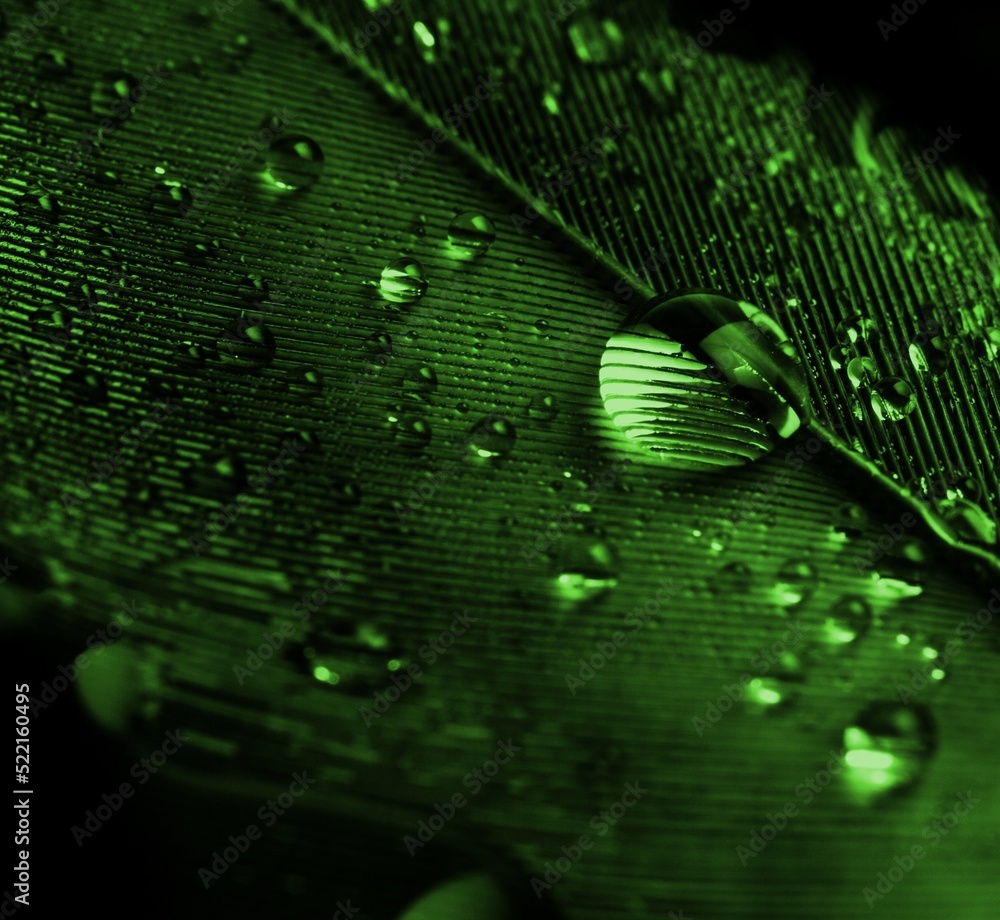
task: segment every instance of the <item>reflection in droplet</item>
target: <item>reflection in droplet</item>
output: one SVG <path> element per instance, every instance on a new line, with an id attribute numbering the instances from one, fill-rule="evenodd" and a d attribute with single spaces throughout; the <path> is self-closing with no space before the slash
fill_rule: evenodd
<path id="1" fill-rule="evenodd" d="M 438 384 L 435 371 L 430 365 L 422 364 L 414 364 L 407 368 L 403 377 L 402 385 L 406 395 L 414 399 L 422 400 L 434 393 Z"/>
<path id="2" fill-rule="evenodd" d="M 844 345 L 856 345 L 860 343 L 874 344 L 879 338 L 879 331 L 875 321 L 860 314 L 854 314 L 839 322 L 836 328 L 837 339 Z"/>
<path id="3" fill-rule="evenodd" d="M 860 389 L 871 386 L 879 377 L 878 369 L 874 361 L 868 357 L 855 357 L 849 362 L 847 370 L 852 384 L 855 388 Z"/>
<path id="4" fill-rule="evenodd" d="M 276 350 L 274 337 L 269 328 L 262 322 L 253 318 L 241 317 L 228 325 L 217 342 L 218 355 L 224 367 L 230 371 L 247 373 L 260 371 L 270 365 L 274 358 Z"/>
<path id="5" fill-rule="evenodd" d="M 618 556 L 613 547 L 607 541 L 568 537 L 563 540 L 559 548 L 559 563 L 555 583 L 556 595 L 563 600 L 577 602 L 593 600 L 617 585 Z"/>
<path id="6" fill-rule="evenodd" d="M 722 567 L 715 576 L 709 582 L 709 587 L 712 592 L 721 596 L 734 599 L 744 596 L 749 590 L 753 581 L 753 573 L 750 567 L 744 562 L 732 562 Z"/>
<path id="7" fill-rule="evenodd" d="M 139 85 L 137 80 L 130 74 L 123 72 L 113 72 L 105 74 L 93 84 L 90 99 L 91 112 L 99 118 L 122 117 L 137 100 Z"/>
<path id="8" fill-rule="evenodd" d="M 990 545 L 997 543 L 998 530 L 997 523 L 982 507 L 967 499 L 952 498 L 942 500 L 938 506 L 945 519 L 963 539 Z"/>
<path id="9" fill-rule="evenodd" d="M 558 406 L 553 395 L 545 393 L 534 394 L 529 404 L 528 411 L 529 417 L 536 421 L 543 422 L 549 422 L 555 419 L 558 414 Z"/>
<path id="10" fill-rule="evenodd" d="M 781 568 L 777 574 L 773 595 L 775 602 L 781 606 L 788 607 L 796 606 L 808 600 L 816 590 L 818 583 L 818 575 L 816 569 L 809 563 L 798 561 L 789 561 Z"/>

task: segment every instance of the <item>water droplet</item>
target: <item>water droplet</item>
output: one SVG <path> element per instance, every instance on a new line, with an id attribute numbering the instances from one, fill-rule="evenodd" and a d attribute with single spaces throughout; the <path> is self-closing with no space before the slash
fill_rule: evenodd
<path id="1" fill-rule="evenodd" d="M 515 445 L 516 437 L 516 432 L 512 423 L 504 418 L 488 418 L 476 425 L 470 432 L 468 443 L 473 454 L 481 458 L 490 459 L 497 459 L 507 456 Z"/>
<path id="2" fill-rule="evenodd" d="M 326 617 L 315 624 L 300 643 L 292 645 L 289 652 L 290 660 L 302 671 L 324 685 L 334 687 L 341 692 L 366 696 L 389 685 L 392 674 L 407 662 L 392 635 L 382 625 L 369 621 L 353 622 Z M 331 599 L 329 589 L 312 593 L 313 603 L 333 606 L 335 602 Z"/>
<path id="3" fill-rule="evenodd" d="M 204 350 L 201 345 L 194 341 L 188 339 L 177 342 L 174 347 L 174 354 L 177 361 L 180 365 L 191 368 L 200 368 L 204 366 L 206 358 Z"/>
<path id="4" fill-rule="evenodd" d="M 157 183 L 146 198 L 146 208 L 152 215 L 163 218 L 176 216 L 190 208 L 194 200 L 192 194 L 188 188 L 175 181 L 168 180 Z"/>
<path id="5" fill-rule="evenodd" d="M 456 253 L 467 258 L 474 258 L 479 257 L 486 253 L 496 238 L 496 230 L 491 220 L 481 213 L 469 211 L 460 214 L 453 219 L 448 230 L 449 243 Z"/>
<path id="6" fill-rule="evenodd" d="M 58 224 L 61 216 L 61 207 L 57 198 L 43 192 L 22 194 L 15 201 L 15 209 L 19 217 L 26 223 L 37 226 Z"/>
<path id="7" fill-rule="evenodd" d="M 299 366 L 289 371 L 286 379 L 289 389 L 305 397 L 315 397 L 321 395 L 323 388 L 323 375 L 313 366 Z"/>
<path id="8" fill-rule="evenodd" d="M 948 369 L 951 359 L 951 353 L 947 346 L 946 340 L 940 335 L 930 341 L 922 343 L 913 342 L 908 347 L 908 356 L 914 368 L 918 373 L 938 377 Z"/>
<path id="9" fill-rule="evenodd" d="M 184 251 L 184 255 L 187 259 L 195 262 L 199 262 L 216 257 L 219 253 L 221 249 L 221 242 L 217 239 L 208 239 L 196 242 L 192 242 L 186 245 Z"/>
<path id="10" fill-rule="evenodd" d="M 336 478 L 331 482 L 330 493 L 334 505 L 341 509 L 345 509 L 357 506 L 361 500 L 362 495 L 360 485 L 352 479 L 346 478 Z"/>
<path id="11" fill-rule="evenodd" d="M 981 359 L 993 362 L 1000 353 L 1000 329 L 993 327 L 988 327 L 983 329 L 980 336 L 976 341 L 976 349 Z"/>
<path id="12" fill-rule="evenodd" d="M 220 360 L 226 369 L 235 372 L 244 373 L 259 372 L 270 365 L 275 356 L 276 346 L 273 335 L 266 325 L 254 318 L 244 316 L 231 322 L 226 328 L 218 340 L 217 349 Z"/>
<path id="13" fill-rule="evenodd" d="M 744 703 L 749 709 L 770 710 L 790 702 L 796 698 L 805 679 L 800 659 L 791 652 L 785 651 L 772 667 L 768 675 L 754 678 L 747 685 Z"/>
<path id="14" fill-rule="evenodd" d="M 409 397 L 420 400 L 430 396 L 437 388 L 437 378 L 435 372 L 431 366 L 424 364 L 414 364 L 407 368 L 404 374 L 402 384 L 404 389 Z"/>
<path id="15" fill-rule="evenodd" d="M 858 389 L 869 387 L 876 382 L 879 376 L 877 365 L 870 357 L 855 357 L 848 364 L 848 375 L 854 387 Z"/>
<path id="16" fill-rule="evenodd" d="M 108 402 L 109 396 L 107 382 L 101 375 L 96 372 L 83 369 L 78 369 L 70 373 L 65 379 L 66 386 L 80 404 L 93 407 L 105 406 Z"/>
<path id="17" fill-rule="evenodd" d="M 531 419 L 545 423 L 550 422 L 556 418 L 558 414 L 558 408 L 554 395 L 547 394 L 535 394 L 531 399 L 528 409 L 528 414 Z"/>
<path id="18" fill-rule="evenodd" d="M 416 260 L 409 258 L 402 258 L 392 262 L 383 269 L 379 285 L 380 292 L 388 302 L 410 304 L 419 300 L 426 292 L 428 285 L 422 266 Z"/>
<path id="19" fill-rule="evenodd" d="M 868 523 L 868 514 L 862 506 L 856 503 L 847 503 L 838 507 L 834 513 L 833 528 L 836 533 L 842 534 L 846 537 L 856 537 L 861 535 Z"/>
<path id="20" fill-rule="evenodd" d="M 613 547 L 605 541 L 586 538 L 564 537 L 559 548 L 558 572 L 554 587 L 558 598 L 575 603 L 595 599 L 617 585 L 618 556 Z"/>
<path id="21" fill-rule="evenodd" d="M 413 27 L 413 36 L 418 52 L 425 62 L 433 64 L 440 60 L 444 52 L 450 27 L 446 20 L 439 19 L 435 22 L 428 21 L 417 21 Z"/>
<path id="22" fill-rule="evenodd" d="M 620 62 L 625 54 L 625 40 L 623 32 L 613 19 L 585 13 L 576 18 L 569 26 L 568 33 L 572 47 L 578 59 L 585 64 L 596 64 L 600 65 Z"/>
<path id="23" fill-rule="evenodd" d="M 837 601 L 831 608 L 825 619 L 824 630 L 827 641 L 835 645 L 844 645 L 852 643 L 864 637 L 872 623 L 872 612 L 867 603 L 861 597 L 844 597 Z"/>
<path id="24" fill-rule="evenodd" d="M 723 566 L 709 583 L 709 589 L 715 594 L 730 598 L 742 597 L 748 593 L 753 583 L 753 571 L 746 563 L 737 561 Z"/>
<path id="25" fill-rule="evenodd" d="M 33 60 L 33 65 L 39 77 L 48 80 L 58 81 L 68 78 L 73 72 L 73 63 L 66 53 L 58 50 L 50 50 L 36 54 Z"/>
<path id="26" fill-rule="evenodd" d="M 395 409 L 390 411 L 389 416 L 390 422 L 394 423 L 396 440 L 399 445 L 406 451 L 412 453 L 420 453 L 428 446 L 432 437 L 432 431 L 429 423 L 422 416 L 414 414 L 407 414 Z"/>
<path id="27" fill-rule="evenodd" d="M 200 462 L 195 462 L 181 473 L 185 489 L 214 500 L 227 497 L 247 488 L 247 473 L 245 464 L 240 457 L 226 453 L 210 452 L 204 456 Z"/>
<path id="28" fill-rule="evenodd" d="M 321 148 L 315 141 L 304 135 L 280 135 L 270 144 L 266 157 L 266 173 L 275 186 L 283 190 L 296 190 L 308 188 L 317 182 L 322 175 L 324 167 L 324 156 Z"/>
<path id="29" fill-rule="evenodd" d="M 90 97 L 90 108 L 92 113 L 99 118 L 121 117 L 121 108 L 123 104 L 130 107 L 134 101 L 133 97 L 139 86 L 138 81 L 130 74 L 123 72 L 105 73 L 93 86 Z"/>
<path id="30" fill-rule="evenodd" d="M 834 370 L 840 370 L 850 361 L 850 351 L 848 347 L 841 345 L 835 345 L 829 349 L 829 360 Z"/>
<path id="31" fill-rule="evenodd" d="M 900 378 L 888 377 L 879 381 L 874 385 L 871 397 L 871 405 L 877 416 L 883 421 L 900 421 L 913 412 L 917 405 L 917 398 L 911 386 Z"/>
<path id="32" fill-rule="evenodd" d="M 839 322 L 836 328 L 836 334 L 839 341 L 845 345 L 857 345 L 861 343 L 873 344 L 879 340 L 879 331 L 875 321 L 860 314 L 854 314 Z"/>
<path id="33" fill-rule="evenodd" d="M 917 783 L 936 748 L 936 727 L 930 711 L 926 706 L 911 701 L 909 705 L 892 702 L 876 702 L 862 710 L 844 732 L 845 762 L 848 769 L 845 779 L 859 801 L 868 802 L 880 795 L 903 790 Z"/>
<path id="34" fill-rule="evenodd" d="M 268 280 L 259 274 L 248 274 L 240 280 L 237 286 L 237 292 L 241 300 L 257 305 L 267 300 L 270 290 Z"/>
<path id="35" fill-rule="evenodd" d="M 945 519 L 961 538 L 991 546 L 997 542 L 997 523 L 976 503 L 964 498 L 947 498 L 940 501 L 938 506 Z"/>
<path id="36" fill-rule="evenodd" d="M 800 605 L 810 598 L 818 586 L 818 574 L 814 567 L 809 563 L 798 561 L 790 561 L 783 565 L 777 574 L 774 590 L 774 601 L 781 606 L 790 607 Z"/>

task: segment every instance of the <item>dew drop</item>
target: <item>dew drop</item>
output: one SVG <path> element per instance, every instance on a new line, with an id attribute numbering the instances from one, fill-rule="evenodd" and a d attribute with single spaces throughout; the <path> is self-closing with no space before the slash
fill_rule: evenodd
<path id="1" fill-rule="evenodd" d="M 131 106 L 135 92 L 139 87 L 138 81 L 130 74 L 123 72 L 113 72 L 105 74 L 93 84 L 90 97 L 90 111 L 99 118 L 121 117 L 121 106 L 125 104 Z"/>
<path id="2" fill-rule="evenodd" d="M 947 371 L 951 360 L 951 353 L 946 347 L 944 337 L 938 336 L 928 342 L 922 343 L 912 342 L 908 347 L 908 355 L 910 362 L 918 373 L 934 377 L 938 377 Z"/>
<path id="3" fill-rule="evenodd" d="M 286 381 L 290 390 L 306 398 L 316 397 L 322 394 L 324 385 L 323 376 L 319 370 L 311 366 L 300 366 L 288 371 Z"/>
<path id="4" fill-rule="evenodd" d="M 37 226 L 58 224 L 61 216 L 61 207 L 57 198 L 43 192 L 22 194 L 15 201 L 15 209 L 19 217 L 26 223 Z"/>
<path id="5" fill-rule="evenodd" d="M 72 60 L 64 52 L 57 50 L 50 50 L 36 54 L 33 60 L 33 65 L 39 77 L 46 80 L 61 81 L 72 75 L 74 68 Z"/>
<path id="6" fill-rule="evenodd" d="M 745 596 L 749 591 L 753 583 L 753 571 L 746 563 L 737 561 L 724 565 L 709 583 L 710 590 L 717 595 L 732 598 Z"/>
<path id="7" fill-rule="evenodd" d="M 269 146 L 265 161 L 265 172 L 272 183 L 279 189 L 290 191 L 308 188 L 317 182 L 322 175 L 324 167 L 324 156 L 321 148 L 315 141 L 304 135 L 280 135 Z"/>
<path id="8" fill-rule="evenodd" d="M 457 215 L 451 222 L 448 232 L 449 243 L 456 254 L 464 258 L 476 258 L 485 254 L 496 239 L 496 231 L 491 219 L 478 212 L 468 211 Z"/>
<path id="9" fill-rule="evenodd" d="M 259 274 L 248 274 L 239 281 L 237 287 L 237 293 L 242 301 L 256 305 L 268 300 L 270 289 L 268 280 Z"/>
<path id="10" fill-rule="evenodd" d="M 883 794 L 904 790 L 918 783 L 936 747 L 936 725 L 927 706 L 910 701 L 909 705 L 892 702 L 876 702 L 863 709 L 845 730 L 843 738 L 848 786 L 859 801 L 868 802 Z"/>
<path id="11" fill-rule="evenodd" d="M 529 418 L 539 422 L 545 423 L 553 421 L 558 416 L 558 407 L 554 396 L 546 393 L 544 394 L 536 394 L 532 397 L 528 407 L 528 412 Z"/>
<path id="12" fill-rule="evenodd" d="M 403 375 L 402 386 L 407 396 L 417 400 L 422 400 L 434 393 L 438 385 L 436 374 L 432 367 L 425 364 L 414 364 L 407 368 Z"/>
<path id="13" fill-rule="evenodd" d="M 432 432 L 430 424 L 420 415 L 394 409 L 389 412 L 388 420 L 394 424 L 396 442 L 403 450 L 409 453 L 420 453 L 428 446 L 432 438 Z"/>
<path id="14" fill-rule="evenodd" d="M 426 292 L 428 284 L 424 271 L 420 263 L 410 258 L 401 258 L 390 263 L 382 270 L 379 286 L 382 296 L 391 303 L 411 304 L 417 302 Z"/>
<path id="15" fill-rule="evenodd" d="M 830 609 L 825 619 L 823 631 L 827 641 L 832 645 L 845 645 L 856 642 L 865 636 L 872 623 L 872 611 L 863 598 L 857 597 L 844 597 L 837 601 Z"/>
<path id="16" fill-rule="evenodd" d="M 246 317 L 242 317 L 231 322 L 222 333 L 217 343 L 217 351 L 221 362 L 227 370 L 238 373 L 252 373 L 261 371 L 270 365 L 275 356 L 276 346 L 273 334 L 265 324 Z"/>
<path id="17" fill-rule="evenodd" d="M 616 586 L 619 561 L 616 551 L 607 541 L 585 538 L 565 537 L 560 545 L 557 571 L 554 587 L 557 598 L 576 603 L 595 599 Z"/>
<path id="18" fill-rule="evenodd" d="M 863 389 L 871 386 L 877 381 L 879 376 L 878 369 L 874 361 L 868 357 L 855 357 L 848 363 L 847 372 L 852 384 L 857 389 Z"/>
<path id="19" fill-rule="evenodd" d="M 873 387 L 873 391 L 871 395 L 871 405 L 877 416 L 883 421 L 895 422 L 904 419 L 913 412 L 917 405 L 917 398 L 911 386 L 900 378 L 888 377 L 877 382 Z"/>
<path id="20" fill-rule="evenodd" d="M 809 563 L 798 561 L 789 561 L 783 565 L 777 574 L 774 590 L 774 599 L 777 604 L 784 607 L 793 607 L 802 604 L 812 596 L 818 585 L 818 575 L 816 569 Z"/>
<path id="21" fill-rule="evenodd" d="M 499 459 L 508 455 L 514 447 L 516 439 L 516 432 L 512 423 L 505 418 L 487 418 L 474 427 L 470 432 L 468 442 L 470 450 L 475 456 L 486 459 Z"/>
<path id="22" fill-rule="evenodd" d="M 574 52 L 581 63 L 601 65 L 616 63 L 622 60 L 625 52 L 625 40 L 623 32 L 613 19 L 585 13 L 576 18 L 569 26 L 568 35 Z"/>
<path id="23" fill-rule="evenodd" d="M 863 343 L 873 344 L 879 340 L 879 331 L 875 321 L 860 314 L 853 314 L 838 323 L 836 327 L 836 336 L 843 345 L 856 345 Z"/>
<path id="24" fill-rule="evenodd" d="M 186 214 L 192 205 L 194 200 L 192 194 L 188 188 L 175 181 L 163 181 L 156 184 L 147 197 L 146 202 L 146 210 L 153 216 L 163 218 Z"/>

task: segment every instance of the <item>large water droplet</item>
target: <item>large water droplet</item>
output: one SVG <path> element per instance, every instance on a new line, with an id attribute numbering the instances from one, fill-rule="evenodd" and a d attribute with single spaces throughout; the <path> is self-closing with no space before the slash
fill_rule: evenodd
<path id="1" fill-rule="evenodd" d="M 268 147 L 265 164 L 266 174 L 278 189 L 290 191 L 308 188 L 317 182 L 322 175 L 324 166 L 324 156 L 321 148 L 315 141 L 304 135 L 292 135 L 280 135 Z"/>
<path id="2" fill-rule="evenodd" d="M 496 459 L 504 457 L 513 449 L 516 439 L 516 432 L 512 423 L 504 418 L 491 418 L 481 422 L 471 430 L 468 443 L 473 454 L 481 458 L 490 459 Z"/>
<path id="3" fill-rule="evenodd" d="M 849 363 L 847 369 L 849 377 L 853 386 L 858 389 L 869 387 L 876 382 L 879 376 L 877 365 L 870 357 L 854 357 Z"/>
<path id="4" fill-rule="evenodd" d="M 871 405 L 877 416 L 883 421 L 897 422 L 903 419 L 913 412 L 917 405 L 917 398 L 911 386 L 900 378 L 888 377 L 877 382 L 873 387 L 873 391 L 871 395 Z"/>
<path id="5" fill-rule="evenodd" d="M 939 502 L 938 506 L 945 519 L 963 539 L 992 545 L 997 542 L 998 531 L 997 524 L 979 505 L 967 499 L 959 498 L 946 498 Z"/>
<path id="6" fill-rule="evenodd" d="M 476 258 L 486 253 L 496 238 L 496 230 L 491 220 L 481 213 L 469 211 L 460 214 L 453 219 L 449 227 L 448 236 L 451 247 L 457 254 L 465 258 Z"/>
<path id="7" fill-rule="evenodd" d="M 410 304 L 419 300 L 426 292 L 428 283 L 421 264 L 412 258 L 402 258 L 392 262 L 382 270 L 379 287 L 382 296 L 388 301 L 394 303 Z"/>
<path id="8" fill-rule="evenodd" d="M 936 726 L 927 706 L 911 701 L 909 705 L 893 702 L 876 702 L 862 710 L 844 732 L 845 761 L 848 768 L 846 778 L 848 785 L 860 801 L 867 802 L 880 795 L 909 788 L 918 782 L 936 748 Z"/>

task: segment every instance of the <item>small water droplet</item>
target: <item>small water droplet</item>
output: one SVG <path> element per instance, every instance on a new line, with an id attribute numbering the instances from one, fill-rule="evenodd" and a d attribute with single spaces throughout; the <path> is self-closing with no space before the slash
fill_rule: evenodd
<path id="1" fill-rule="evenodd" d="M 888 377 L 877 382 L 873 387 L 873 391 L 871 395 L 871 405 L 876 414 L 881 420 L 894 422 L 902 420 L 912 413 L 917 406 L 917 398 L 911 386 L 900 378 Z"/>
<path id="2" fill-rule="evenodd" d="M 80 404 L 93 407 L 105 406 L 109 400 L 109 395 L 107 382 L 98 372 L 82 369 L 78 369 L 70 373 L 65 379 L 66 386 Z"/>
<path id="3" fill-rule="evenodd" d="M 311 366 L 299 366 L 289 371 L 286 379 L 289 389 L 307 398 L 321 395 L 323 388 L 323 377 L 320 371 Z"/>
<path id="4" fill-rule="evenodd" d="M 134 103 L 135 92 L 139 87 L 139 82 L 131 75 L 124 72 L 112 72 L 105 74 L 93 84 L 90 99 L 90 108 L 92 113 L 99 118 L 108 118 L 115 116 L 120 119 L 122 105 L 129 107 Z"/>
<path id="5" fill-rule="evenodd" d="M 841 370 L 850 361 L 850 351 L 848 347 L 841 345 L 835 345 L 829 349 L 829 360 L 834 370 Z"/>
<path id="6" fill-rule="evenodd" d="M 620 62 L 624 56 L 626 44 L 624 35 L 621 29 L 613 19 L 588 13 L 583 13 L 574 19 L 568 29 L 568 35 L 574 52 L 581 63 L 602 65 Z"/>
<path id="7" fill-rule="evenodd" d="M 57 50 L 49 50 L 35 54 L 33 65 L 39 77 L 43 79 L 55 81 L 63 80 L 72 75 L 74 68 L 72 61 L 65 52 Z"/>
<path id="8" fill-rule="evenodd" d="M 557 570 L 554 586 L 556 596 L 562 600 L 576 603 L 594 600 L 617 585 L 618 556 L 613 546 L 604 540 L 595 540 L 584 537 L 564 537 L 559 548 Z"/>
<path id="9" fill-rule="evenodd" d="M 936 748 L 936 727 L 930 711 L 926 706 L 911 701 L 908 705 L 892 702 L 875 702 L 862 710 L 844 732 L 845 761 L 848 769 L 846 777 L 849 787 L 859 801 L 869 802 L 881 795 L 910 788 L 918 782 Z"/>
<path id="10" fill-rule="evenodd" d="M 422 400 L 430 396 L 437 388 L 438 383 L 435 371 L 431 366 L 424 364 L 414 364 L 407 368 L 403 377 L 402 386 L 408 396 L 418 400 Z"/>
<path id="11" fill-rule="evenodd" d="M 157 183 L 150 192 L 146 200 L 146 210 L 155 217 L 164 218 L 178 216 L 182 211 L 190 208 L 194 200 L 192 194 L 188 188 L 175 181 L 169 180 Z"/>
<path id="12" fill-rule="evenodd" d="M 791 607 L 800 605 L 809 599 L 815 591 L 818 585 L 818 574 L 816 570 L 811 564 L 800 561 L 788 561 L 781 568 L 777 574 L 774 590 L 774 599 L 777 604 L 784 607 Z"/>
<path id="13" fill-rule="evenodd" d="M 720 569 L 709 583 L 709 589 L 716 595 L 732 598 L 745 596 L 749 591 L 753 582 L 753 571 L 746 563 L 738 561 L 727 564 Z"/>
<path id="14" fill-rule="evenodd" d="M 825 619 L 824 630 L 827 641 L 834 645 L 847 645 L 863 638 L 872 624 L 872 611 L 863 598 L 857 597 L 844 597 L 837 601 L 831 608 Z"/>
<path id="15" fill-rule="evenodd" d="M 870 318 L 865 317 L 861 314 L 853 314 L 838 323 L 836 327 L 836 336 L 843 345 L 857 345 L 861 343 L 873 344 L 878 341 L 880 335 L 876 322 Z"/>
<path id="16" fill-rule="evenodd" d="M 259 372 L 270 365 L 274 358 L 276 350 L 274 336 L 266 325 L 255 318 L 244 316 L 231 322 L 223 332 L 217 343 L 217 352 L 224 367 L 232 372 L 247 373 Z"/>
<path id="17" fill-rule="evenodd" d="M 558 408 L 554 395 L 543 393 L 533 395 L 529 404 L 528 411 L 529 417 L 534 420 L 545 423 L 550 422 L 556 418 L 558 414 Z"/>
<path id="18" fill-rule="evenodd" d="M 412 258 L 402 258 L 392 262 L 383 269 L 380 280 L 379 289 L 384 298 L 391 303 L 413 304 L 426 293 L 428 283 L 421 264 Z"/>
<path id="19" fill-rule="evenodd" d="M 468 211 L 457 215 L 451 222 L 448 232 L 449 243 L 455 252 L 464 258 L 477 258 L 486 253 L 496 239 L 496 231 L 491 219 L 478 212 Z"/>
<path id="20" fill-rule="evenodd" d="M 237 293 L 242 301 L 258 305 L 268 299 L 270 291 L 269 281 L 260 274 L 248 274 L 239 281 L 237 287 Z"/>
<path id="21" fill-rule="evenodd" d="M 61 216 L 61 207 L 58 199 L 44 192 L 22 194 L 15 201 L 15 209 L 19 217 L 26 223 L 37 226 L 58 224 Z"/>
<path id="22" fill-rule="evenodd" d="M 468 441 L 471 452 L 476 456 L 486 459 L 498 459 L 507 456 L 514 447 L 516 439 L 516 432 L 513 424 L 505 418 L 488 418 L 477 425 L 471 430 Z"/>
<path id="23" fill-rule="evenodd" d="M 319 145 L 306 135 L 280 135 L 269 146 L 265 162 L 265 173 L 277 188 L 289 191 L 309 188 L 319 180 L 322 175 L 324 167 L 324 155 Z"/>

